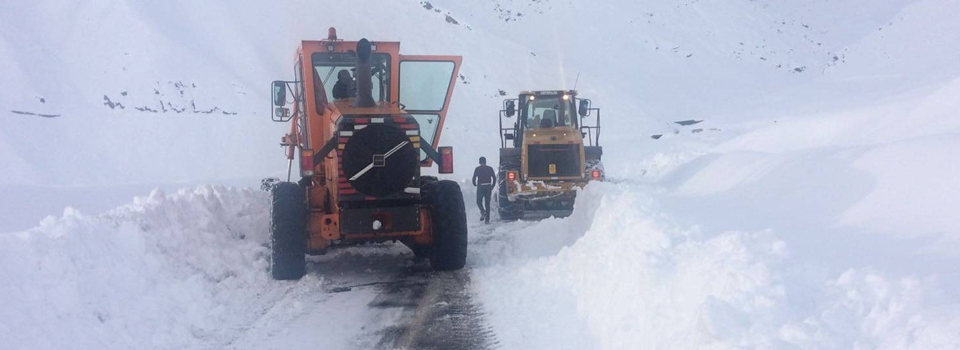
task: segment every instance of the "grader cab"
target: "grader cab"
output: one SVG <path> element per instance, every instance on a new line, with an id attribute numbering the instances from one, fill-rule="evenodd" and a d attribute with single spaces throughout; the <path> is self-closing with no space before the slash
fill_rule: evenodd
<path id="1" fill-rule="evenodd" d="M 576 190 L 583 187 L 590 181 L 602 181 L 605 177 L 601 158 L 603 149 L 599 146 L 600 118 L 600 109 L 591 107 L 590 99 L 577 98 L 577 91 L 569 90 L 555 91 L 529 91 L 520 93 L 518 98 L 504 100 L 504 107 L 500 112 L 500 130 L 501 142 L 497 200 L 499 216 L 504 220 L 533 219 L 553 216 L 564 217 L 572 213 L 576 196 Z M 515 115 L 516 121 L 510 122 Z"/>
<path id="2" fill-rule="evenodd" d="M 275 279 L 298 279 L 305 274 L 305 254 L 321 254 L 332 247 L 369 242 L 400 241 L 418 256 L 428 258 L 432 267 L 438 270 L 462 269 L 466 259 L 467 229 L 462 195 L 458 183 L 421 175 L 421 168 L 437 163 L 441 174 L 452 173 L 454 153 L 450 147 L 435 147 L 439 141 L 461 61 L 461 56 L 422 56 L 400 55 L 400 42 L 346 41 L 338 38 L 332 27 L 326 40 L 302 41 L 295 55 L 294 80 L 272 82 L 272 111 L 273 121 L 290 123 L 290 132 L 281 139 L 288 159 L 287 181 L 272 184 L 271 239 L 272 248 L 271 273 Z M 299 176 L 291 180 L 294 159 L 299 166 Z"/>

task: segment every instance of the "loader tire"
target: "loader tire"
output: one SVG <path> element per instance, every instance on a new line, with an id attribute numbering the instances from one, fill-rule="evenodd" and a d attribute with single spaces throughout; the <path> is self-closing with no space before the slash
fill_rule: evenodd
<path id="1" fill-rule="evenodd" d="M 283 182 L 275 185 L 272 189 L 271 223 L 270 227 L 271 233 L 271 261 L 270 266 L 272 278 L 279 280 L 299 280 L 305 273 L 306 233 L 306 226 L 307 210 L 305 189 L 297 184 L 289 182 Z"/>
<path id="2" fill-rule="evenodd" d="M 462 193 L 458 184 L 454 181 L 444 180 L 426 184 L 423 188 L 424 201 L 430 208 L 433 231 L 433 247 L 428 250 L 431 267 L 435 270 L 447 271 L 452 270 L 459 270 L 465 266 L 467 251 L 467 227 L 465 209 Z"/>

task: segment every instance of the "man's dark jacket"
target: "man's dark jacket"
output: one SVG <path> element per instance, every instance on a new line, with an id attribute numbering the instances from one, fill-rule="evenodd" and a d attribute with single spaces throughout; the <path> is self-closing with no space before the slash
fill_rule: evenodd
<path id="1" fill-rule="evenodd" d="M 475 170 L 472 181 L 475 186 L 482 185 L 493 185 L 496 179 L 496 176 L 492 167 L 485 165 L 479 165 Z"/>

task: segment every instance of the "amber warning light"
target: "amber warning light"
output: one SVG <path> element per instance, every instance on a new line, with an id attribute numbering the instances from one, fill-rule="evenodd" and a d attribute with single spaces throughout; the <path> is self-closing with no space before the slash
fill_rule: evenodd
<path id="1" fill-rule="evenodd" d="M 453 174 L 453 152 L 452 147 L 448 146 L 444 147 L 439 147 L 438 149 L 441 157 L 441 161 L 439 165 L 439 173 L 444 174 Z"/>

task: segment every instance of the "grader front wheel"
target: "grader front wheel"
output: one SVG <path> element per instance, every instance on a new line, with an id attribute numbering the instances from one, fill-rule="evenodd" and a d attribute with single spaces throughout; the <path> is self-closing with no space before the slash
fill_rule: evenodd
<path id="1" fill-rule="evenodd" d="M 297 184 L 288 182 L 283 182 L 275 185 L 272 189 L 271 223 L 270 227 L 271 233 L 271 260 L 270 267 L 273 278 L 279 280 L 299 280 L 305 273 L 305 258 L 307 238 L 306 226 L 307 210 L 305 189 Z"/>

